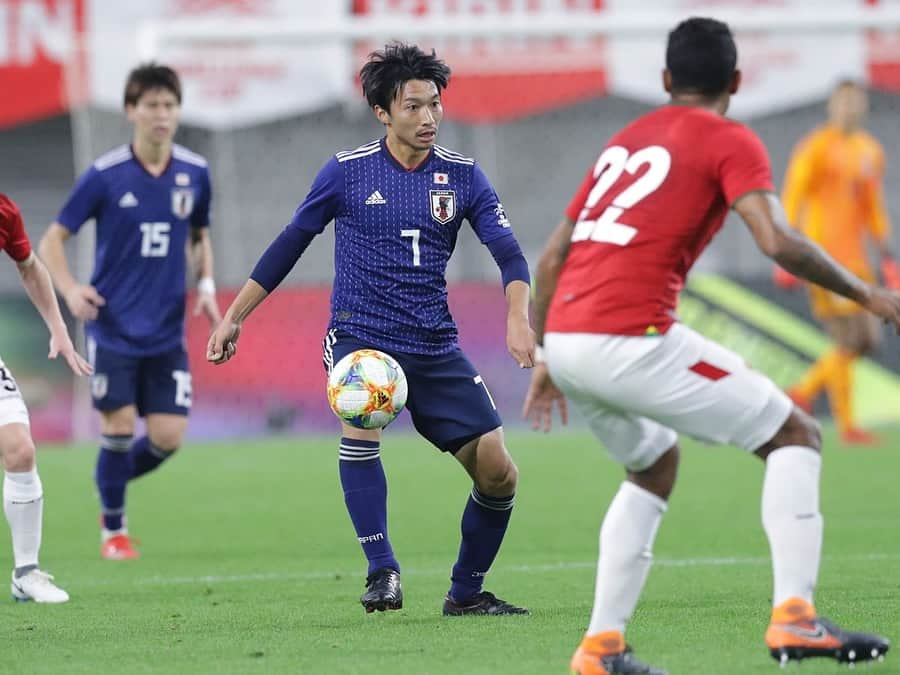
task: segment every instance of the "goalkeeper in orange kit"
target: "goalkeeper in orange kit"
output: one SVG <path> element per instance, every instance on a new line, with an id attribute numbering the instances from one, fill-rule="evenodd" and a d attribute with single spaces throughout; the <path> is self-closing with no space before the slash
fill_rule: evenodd
<path id="1" fill-rule="evenodd" d="M 790 223 L 820 245 L 841 264 L 869 283 L 877 279 L 866 249 L 868 238 L 873 241 L 880 255 L 882 280 L 887 287 L 900 288 L 900 268 L 889 250 L 890 227 L 882 192 L 884 153 L 880 143 L 861 127 L 868 110 L 867 94 L 860 84 L 844 80 L 834 89 L 828 104 L 829 122 L 812 132 L 799 143 L 790 161 L 784 187 L 783 201 Z M 808 410 L 821 390 L 827 391 L 832 412 L 843 441 L 849 444 L 876 444 L 878 438 L 856 426 L 852 406 L 853 365 L 857 358 L 874 350 L 880 342 L 880 326 L 875 318 L 855 303 L 812 284 L 809 289 L 813 314 L 820 320 L 835 343 L 788 392 L 796 404 Z M 779 267 L 775 272 L 775 282 L 784 287 L 793 287 L 800 282 Z"/>

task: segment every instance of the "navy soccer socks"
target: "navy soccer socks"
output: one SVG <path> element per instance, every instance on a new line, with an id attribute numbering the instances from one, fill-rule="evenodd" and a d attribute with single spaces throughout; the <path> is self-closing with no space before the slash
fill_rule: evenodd
<path id="1" fill-rule="evenodd" d="M 175 450 L 167 452 L 159 448 L 152 443 L 148 436 L 143 436 L 132 444 L 128 452 L 128 456 L 131 470 L 130 479 L 135 479 L 155 469 L 163 462 L 174 454 Z"/>
<path id="2" fill-rule="evenodd" d="M 175 452 L 164 452 L 153 444 L 146 435 L 132 443 L 132 435 L 104 435 L 96 464 L 95 479 L 101 502 L 104 528 L 112 532 L 122 530 L 125 506 L 126 483 L 155 469 Z"/>
<path id="3" fill-rule="evenodd" d="M 341 482 L 344 493 L 345 503 L 359 541 L 368 560 L 368 571 L 370 575 L 379 568 L 386 567 L 399 571 L 399 564 L 395 557 L 388 537 L 387 524 L 387 484 L 380 457 L 380 442 L 368 441 L 343 437 L 340 442 L 339 465 Z"/>
<path id="4" fill-rule="evenodd" d="M 103 526 L 106 530 L 115 531 L 123 529 L 123 521 L 126 485 L 130 477 L 131 470 L 128 453 L 132 435 L 103 435 L 95 472 L 95 481 L 99 492 L 102 509 Z"/>
<path id="5" fill-rule="evenodd" d="M 451 580 L 450 597 L 457 602 L 463 602 L 482 590 L 483 580 L 496 557 L 507 529 L 514 503 L 514 495 L 503 497 L 493 497 L 482 494 L 474 485 L 463 514 L 461 523 L 462 537 L 458 559 L 452 570 Z"/>

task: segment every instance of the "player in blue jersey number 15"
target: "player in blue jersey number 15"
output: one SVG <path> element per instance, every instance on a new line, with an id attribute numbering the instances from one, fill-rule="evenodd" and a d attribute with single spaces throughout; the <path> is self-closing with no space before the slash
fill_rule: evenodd
<path id="1" fill-rule="evenodd" d="M 355 349 L 376 348 L 393 356 L 405 371 L 409 388 L 408 408 L 417 431 L 438 448 L 455 456 L 474 481 L 462 518 L 462 541 L 443 608 L 444 615 L 528 613 L 481 589 L 483 580 L 498 552 L 512 511 L 518 471 L 504 444 L 501 421 L 483 379 L 458 346 L 456 327 L 448 310 L 445 272 L 463 220 L 467 220 L 500 268 L 508 306 L 507 339 L 508 350 L 520 367 L 533 367 L 534 335 L 528 321 L 529 269 L 495 191 L 475 161 L 434 143 L 442 116 L 441 95 L 451 72 L 444 62 L 412 45 L 392 44 L 372 54 L 360 73 L 364 93 L 387 136 L 334 156 L 321 168 L 308 194 L 278 238 L 268 247 L 209 342 L 207 360 L 221 364 L 234 356 L 241 327 L 252 310 L 282 281 L 312 240 L 331 220 L 335 222 L 335 270 L 330 325 L 323 344 L 326 369 Z M 349 514 L 368 562 L 367 590 L 360 601 L 368 612 L 402 608 L 400 568 L 388 538 L 385 474 L 380 459 L 380 430 L 361 430 L 342 423 L 339 457 L 340 477 Z"/>
<path id="2" fill-rule="evenodd" d="M 125 522 L 125 493 L 128 482 L 158 467 L 181 445 L 191 404 L 191 378 L 184 342 L 186 251 L 188 241 L 198 277 L 196 314 L 204 313 L 213 326 L 221 320 L 214 293 L 212 250 L 208 232 L 211 195 L 210 180 L 206 159 L 172 142 L 180 115 L 181 83 L 172 68 L 152 63 L 137 67 L 129 74 L 124 93 L 124 109 L 134 128 L 133 141 L 105 153 L 81 176 L 59 214 L 42 239 L 39 249 L 58 289 L 74 316 L 87 322 L 88 353 L 95 370 L 90 386 L 94 407 L 100 412 L 102 440 L 96 468 L 96 481 L 102 508 L 101 556 L 114 560 L 137 558 Z M 89 285 L 80 284 L 72 275 L 65 259 L 64 242 L 91 218 L 96 221 L 95 265 Z M 134 441 L 136 416 L 145 417 L 147 434 Z"/>

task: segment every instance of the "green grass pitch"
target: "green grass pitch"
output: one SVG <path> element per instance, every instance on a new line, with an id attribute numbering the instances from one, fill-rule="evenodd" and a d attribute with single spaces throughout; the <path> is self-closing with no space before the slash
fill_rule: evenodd
<path id="1" fill-rule="evenodd" d="M 191 445 L 162 470 L 131 485 L 129 496 L 130 527 L 142 542 L 139 562 L 102 562 L 98 556 L 97 508 L 91 476 L 95 452 L 87 448 L 41 451 L 39 460 L 46 501 L 42 563 L 73 596 L 66 606 L 0 603 L 0 673 L 167 673 L 449 674 L 564 673 L 590 616 L 599 521 L 623 474 L 586 433 L 547 435 L 516 432 L 507 439 L 521 470 L 520 491 L 508 537 L 485 586 L 501 597 L 532 608 L 532 617 L 442 618 L 439 611 L 458 544 L 459 518 L 470 486 L 459 465 L 415 437 L 387 434 L 382 454 L 390 485 L 391 537 L 403 568 L 405 607 L 401 612 L 366 615 L 358 602 L 365 576 L 365 564 L 344 508 L 337 472 L 337 438 L 302 438 Z M 732 675 L 779 672 L 762 641 L 768 617 L 771 582 L 767 547 L 759 521 L 762 463 L 736 450 L 685 444 L 681 475 L 657 541 L 655 566 L 627 636 L 640 657 L 677 675 Z M 822 508 L 827 526 L 817 605 L 822 614 L 850 627 L 872 629 L 900 640 L 900 432 L 894 430 L 885 449 L 842 449 L 829 433 L 825 456 Z M 845 672 L 832 662 L 810 662 L 793 668 L 802 674 Z M 885 663 L 872 666 L 872 675 L 900 674 L 900 653 L 889 653 Z M 8 546 L 2 558 L 11 567 Z"/>

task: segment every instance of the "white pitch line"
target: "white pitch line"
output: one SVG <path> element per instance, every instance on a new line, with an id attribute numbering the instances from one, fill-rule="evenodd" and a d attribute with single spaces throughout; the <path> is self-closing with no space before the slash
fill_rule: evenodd
<path id="1" fill-rule="evenodd" d="M 245 574 L 185 576 L 170 576 L 158 575 L 132 579 L 132 583 L 139 586 L 168 585 L 199 585 L 257 582 L 278 582 L 354 578 L 360 574 L 358 570 L 351 572 L 334 570 L 307 572 L 277 572 Z M 654 567 L 674 568 L 693 567 L 767 566 L 771 564 L 769 557 L 712 557 L 678 559 L 662 558 L 653 560 Z M 502 566 L 498 572 L 503 573 L 525 573 L 529 574 L 589 569 L 596 567 L 596 561 L 581 561 Z M 877 553 L 869 554 L 824 556 L 823 561 L 854 561 L 867 562 L 883 560 L 900 560 L 900 553 Z M 404 576 L 430 576 L 449 575 L 450 564 L 446 568 L 416 569 L 403 569 Z M 90 579 L 75 583 L 81 586 L 107 586 L 124 580 Z"/>

